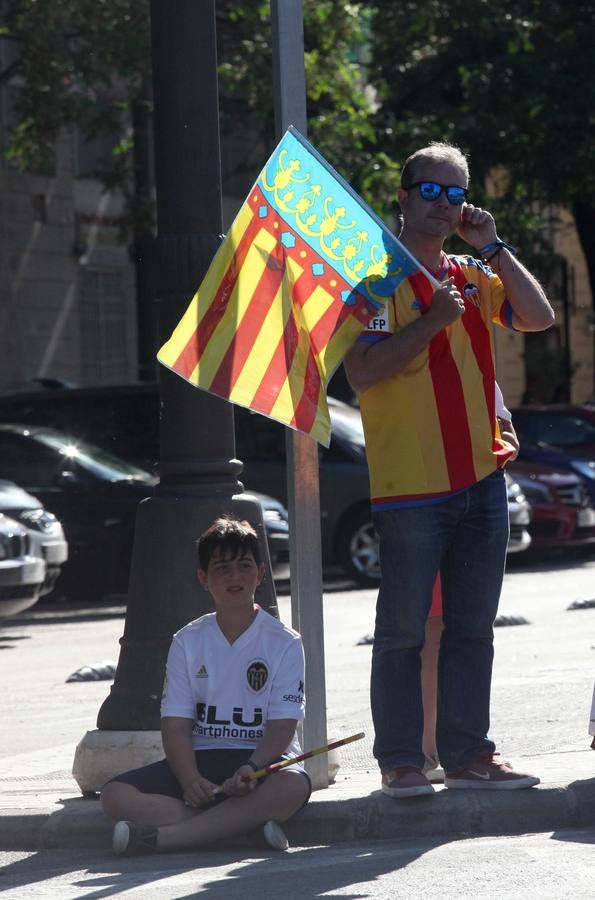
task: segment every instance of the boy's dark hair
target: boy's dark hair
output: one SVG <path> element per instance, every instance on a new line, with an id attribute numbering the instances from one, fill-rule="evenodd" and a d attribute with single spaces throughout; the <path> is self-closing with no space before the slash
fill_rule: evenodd
<path id="1" fill-rule="evenodd" d="M 215 520 L 201 536 L 198 541 L 198 557 L 199 565 L 202 570 L 207 571 L 210 562 L 216 552 L 222 557 L 234 559 L 247 553 L 251 553 L 257 565 L 261 564 L 261 555 L 259 542 L 256 532 L 250 523 L 244 520 L 240 520 L 232 516 L 225 515 Z"/>

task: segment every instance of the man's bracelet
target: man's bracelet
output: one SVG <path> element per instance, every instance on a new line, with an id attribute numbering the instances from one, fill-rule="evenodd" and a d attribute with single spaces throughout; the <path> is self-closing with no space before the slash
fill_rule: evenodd
<path id="1" fill-rule="evenodd" d="M 516 255 L 517 249 L 499 239 L 498 239 L 479 249 L 479 255 L 488 262 L 492 259 L 504 248 L 508 250 L 512 255 Z M 485 255 L 491 252 L 489 258 Z"/>
<path id="2" fill-rule="evenodd" d="M 258 765 L 253 761 L 253 760 L 249 759 L 247 760 L 241 764 L 251 767 L 254 772 L 258 771 L 259 769 Z"/>

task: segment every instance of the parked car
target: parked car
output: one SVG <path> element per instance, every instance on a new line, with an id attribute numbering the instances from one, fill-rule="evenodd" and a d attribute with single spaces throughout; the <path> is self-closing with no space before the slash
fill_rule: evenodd
<path id="1" fill-rule="evenodd" d="M 579 458 L 595 459 L 595 406 L 587 405 L 529 405 L 511 409 L 515 429 L 519 437 L 521 445 L 546 446 L 557 448 L 572 456 Z"/>
<path id="2" fill-rule="evenodd" d="M 4 424 L 0 426 L 0 477 L 12 480 L 39 499 L 45 508 L 54 514 L 62 524 L 68 542 L 69 560 L 63 571 L 59 584 L 61 593 L 80 596 L 84 590 L 87 600 L 100 599 L 103 594 L 120 592 L 127 583 L 136 512 L 138 502 L 151 494 L 157 479 L 143 470 L 91 444 L 50 428 Z"/>
<path id="3" fill-rule="evenodd" d="M 537 551 L 549 548 L 565 548 L 595 545 L 595 510 L 590 503 L 589 496 L 582 479 L 569 471 L 560 471 L 548 466 L 537 463 L 517 460 L 508 466 L 508 470 L 520 487 L 531 506 L 533 514 L 529 528 L 532 540 L 532 549 Z"/>
<path id="4" fill-rule="evenodd" d="M 28 392 L 0 397 L 0 421 L 51 426 L 90 441 L 150 471 L 159 456 L 159 397 L 157 384 L 137 384 Z M 369 485 L 362 426 L 358 410 L 338 401 L 331 401 L 332 435 L 330 448 L 320 448 L 320 480 L 323 564 L 342 566 L 350 577 L 365 585 L 377 583 L 379 576 L 376 541 L 370 519 Z M 235 406 L 236 451 L 245 468 L 242 477 L 251 490 L 277 498 L 282 504 L 287 505 L 285 449 L 285 427 L 272 420 Z"/>
<path id="5" fill-rule="evenodd" d="M 290 578 L 289 535 L 289 518 L 287 509 L 275 498 L 260 493 L 246 492 L 256 497 L 261 506 L 271 562 L 271 572 L 275 581 L 283 581 Z"/>
<path id="6" fill-rule="evenodd" d="M 44 559 L 46 563 L 46 571 L 45 578 L 40 590 L 40 597 L 52 592 L 62 568 L 68 557 L 68 547 L 61 524 L 55 516 L 44 508 L 38 499 L 10 481 L 0 480 L 0 512 L 19 522 L 28 531 L 32 555 Z"/>
<path id="7" fill-rule="evenodd" d="M 159 397 L 157 383 L 130 384 L 77 388 L 59 388 L 0 395 L 0 422 L 48 426 L 78 438 L 84 439 L 150 472 L 159 455 Z"/>
<path id="8" fill-rule="evenodd" d="M 507 552 L 515 554 L 527 550 L 531 544 L 531 536 L 528 529 L 530 524 L 532 514 L 531 507 L 521 487 L 507 470 L 505 476 L 507 492 L 510 534 Z"/>
<path id="9" fill-rule="evenodd" d="M 4 514 L 0 514 L 0 618 L 14 615 L 34 605 L 37 601 L 45 578 L 46 564 L 42 557 L 31 555 L 30 539 L 27 529 L 19 523 Z"/>
<path id="10" fill-rule="evenodd" d="M 29 392 L 0 397 L 0 421 L 16 420 L 58 427 L 95 443 L 149 470 L 159 457 L 159 397 L 157 384 L 140 384 Z M 329 401 L 332 430 L 330 448 L 319 447 L 320 497 L 323 566 L 341 566 L 348 576 L 363 586 L 377 585 L 380 576 L 377 537 L 371 521 L 369 495 L 369 483 L 363 431 L 359 410 L 331 397 Z M 285 448 L 286 428 L 273 420 L 236 405 L 235 410 L 236 455 L 245 463 L 243 477 L 252 490 L 277 498 L 282 504 L 287 505 L 286 461 Z M 526 528 L 515 521 L 510 550 L 521 549 L 530 541 Z M 511 505 L 513 517 L 526 515 L 516 505 Z"/>
<path id="11" fill-rule="evenodd" d="M 572 451 L 567 451 L 543 444 L 539 445 L 533 445 L 529 443 L 521 444 L 518 461 L 536 466 L 543 466 L 578 477 L 587 493 L 591 506 L 595 507 L 595 460 L 576 456 Z"/>
<path id="12" fill-rule="evenodd" d="M 54 561 L 60 556 L 59 535 L 56 529 L 56 515 L 64 528 L 70 551 L 70 558 L 59 584 L 60 592 L 70 596 L 84 596 L 89 600 L 96 600 L 107 594 L 126 594 L 138 502 L 153 493 L 158 480 L 154 475 L 90 443 L 50 428 L 4 424 L 0 426 L 0 477 L 12 479 L 25 489 L 19 494 L 16 488 L 13 495 L 15 513 L 27 527 L 46 526 L 48 534 L 47 546 L 42 542 L 42 552 Z M 279 502 L 270 497 L 259 497 L 262 506 L 274 577 L 281 579 L 289 577 L 288 513 Z M 28 490 L 39 500 L 33 507 L 24 508 Z M 40 504 L 56 514 L 47 518 Z"/>

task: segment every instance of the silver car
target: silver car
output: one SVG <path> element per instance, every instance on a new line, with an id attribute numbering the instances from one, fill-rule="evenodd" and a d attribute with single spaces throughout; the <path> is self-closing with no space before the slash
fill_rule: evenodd
<path id="1" fill-rule="evenodd" d="M 68 547 L 61 524 L 55 516 L 44 508 L 38 499 L 10 481 L 0 480 L 0 511 L 26 528 L 29 536 L 31 555 L 43 559 L 46 564 L 44 580 L 39 593 L 42 597 L 53 589 L 62 567 L 68 558 Z"/>
<path id="2" fill-rule="evenodd" d="M 0 513 L 0 617 L 11 616 L 28 608 L 37 602 L 46 572 L 46 561 L 40 556 L 32 555 L 29 534 L 26 528 L 14 520 Z"/>

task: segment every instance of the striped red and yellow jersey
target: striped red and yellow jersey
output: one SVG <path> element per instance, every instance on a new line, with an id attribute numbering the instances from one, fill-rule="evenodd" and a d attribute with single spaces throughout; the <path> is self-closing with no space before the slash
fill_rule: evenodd
<path id="1" fill-rule="evenodd" d="M 382 381 L 359 396 L 365 433 L 373 509 L 378 510 L 438 502 L 486 477 L 506 462 L 513 451 L 500 437 L 495 411 L 495 378 L 492 322 L 512 329 L 512 310 L 501 281 L 487 265 L 471 257 L 447 256 L 441 277 L 452 277 L 465 302 L 465 311 L 459 320 L 441 330 L 404 370 Z M 401 283 L 381 315 L 371 320 L 359 341 L 380 341 L 411 324 L 428 310 L 434 289 L 424 274 L 416 273 Z"/>

